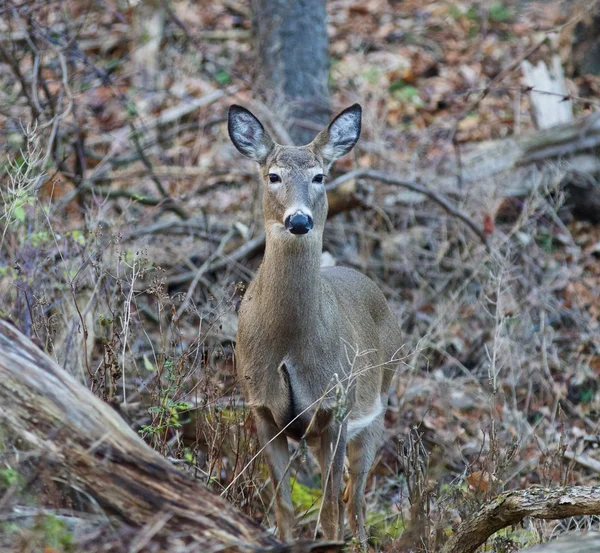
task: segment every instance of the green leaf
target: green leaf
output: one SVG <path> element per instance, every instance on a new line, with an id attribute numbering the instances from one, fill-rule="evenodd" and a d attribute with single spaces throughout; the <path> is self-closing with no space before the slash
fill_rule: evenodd
<path id="1" fill-rule="evenodd" d="M 144 354 L 143 360 L 145 369 L 150 372 L 154 372 L 156 369 L 156 368 L 152 363 L 146 354 L 145 356 Z"/>
<path id="2" fill-rule="evenodd" d="M 297 482 L 295 478 L 291 477 L 290 479 L 292 500 L 296 508 L 304 512 L 315 510 L 319 505 L 322 493 L 320 488 L 311 488 Z"/>
<path id="3" fill-rule="evenodd" d="M 15 470 L 9 468 L 0 470 L 0 488 L 8 488 L 14 485 L 21 486 L 24 484 L 25 480 L 21 474 Z"/>
<path id="4" fill-rule="evenodd" d="M 14 218 L 20 222 L 24 222 L 25 218 L 25 211 L 24 209 L 20 204 L 13 209 L 13 214 Z"/>
<path id="5" fill-rule="evenodd" d="M 219 69 L 215 74 L 214 77 L 217 82 L 222 85 L 226 85 L 230 83 L 231 81 L 231 77 L 229 73 L 223 69 Z"/>
<path id="6" fill-rule="evenodd" d="M 84 233 L 78 230 L 73 230 L 71 234 L 72 234 L 73 239 L 79 244 L 83 246 L 85 245 L 85 238 Z"/>

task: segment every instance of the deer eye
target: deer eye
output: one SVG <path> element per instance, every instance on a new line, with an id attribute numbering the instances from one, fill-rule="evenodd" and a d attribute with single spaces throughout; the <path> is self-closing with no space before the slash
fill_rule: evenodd
<path id="1" fill-rule="evenodd" d="M 319 183 L 323 183 L 324 179 L 324 175 L 322 174 L 318 174 L 313 177 L 313 182 Z"/>
<path id="2" fill-rule="evenodd" d="M 270 182 L 273 183 L 281 182 L 281 177 L 280 179 L 279 175 L 273 173 L 269 173 L 268 176 Z"/>

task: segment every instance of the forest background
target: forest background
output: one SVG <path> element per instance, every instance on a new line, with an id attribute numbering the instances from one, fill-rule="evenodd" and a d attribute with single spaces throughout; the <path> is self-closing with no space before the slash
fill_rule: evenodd
<path id="1" fill-rule="evenodd" d="M 272 500 L 255 435 L 234 371 L 236 312 L 245 287 L 259 267 L 263 244 L 258 177 L 253 163 L 241 157 L 227 138 L 226 113 L 232 102 L 248 107 L 263 120 L 280 143 L 306 142 L 337 111 L 357 101 L 363 105 L 363 136 L 352 154 L 336 163 L 328 180 L 330 209 L 322 263 L 351 266 L 371 276 L 383 290 L 406 335 L 403 360 L 386 417 L 387 436 L 368 485 L 367 501 L 373 546 L 388 551 L 437 551 L 453 528 L 502 491 L 532 487 L 595 484 L 600 470 L 598 427 L 600 356 L 600 204 L 599 193 L 600 2 L 311 0 L 296 14 L 293 2 L 224 0 L 151 2 L 5 1 L 0 2 L 0 313 L 103 401 L 114 407 L 153 449 L 269 530 L 274 526 Z M 91 551 L 99 542 L 117 552 L 142 531 L 116 526 L 109 512 L 13 432 L 5 420 L 0 426 L 0 546 L 17 551 Z M 598 517 L 587 516 L 551 521 L 533 519 L 499 533 L 484 547 L 497 553 L 518 550 L 564 533 L 598 528 Z M 313 537 L 320 495 L 315 462 L 301 449 L 293 466 L 298 536 Z M 316 53 L 306 59 L 285 58 L 294 40 L 308 41 Z M 280 32 L 276 51 L 267 39 L 274 28 Z M 302 77 L 293 91 L 285 69 Z"/>

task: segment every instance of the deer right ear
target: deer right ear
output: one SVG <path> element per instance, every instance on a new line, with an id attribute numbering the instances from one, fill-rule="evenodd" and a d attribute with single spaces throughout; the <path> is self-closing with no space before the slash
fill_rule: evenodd
<path id="1" fill-rule="evenodd" d="M 327 128 L 320 132 L 311 144 L 313 151 L 320 153 L 328 167 L 337 159 L 349 153 L 358 141 L 361 131 L 362 107 L 358 104 L 354 104 L 340 113 L 330 124 Z"/>
<path id="2" fill-rule="evenodd" d="M 238 105 L 233 105 L 229 107 L 228 118 L 228 130 L 230 138 L 235 146 L 243 155 L 260 163 L 263 163 L 275 145 L 273 141 L 258 119 L 248 110 Z"/>

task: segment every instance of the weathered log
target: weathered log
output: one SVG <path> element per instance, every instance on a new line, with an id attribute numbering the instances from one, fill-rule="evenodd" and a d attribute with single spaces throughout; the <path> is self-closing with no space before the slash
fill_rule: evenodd
<path id="1" fill-rule="evenodd" d="M 462 183 L 466 185 L 494 177 L 508 176 L 510 182 L 500 191 L 503 196 L 527 196 L 535 187 L 543 184 L 539 171 L 532 171 L 533 167 L 550 162 L 555 170 L 560 170 L 565 174 L 570 171 L 584 172 L 591 174 L 600 172 L 600 113 L 595 113 L 590 116 L 540 131 L 487 142 L 462 150 L 459 168 L 456 160 L 448 160 L 448 163 L 440 165 L 435 175 L 423 175 L 426 179 L 436 183 L 444 190 L 455 188 L 457 180 L 456 175 L 460 174 Z"/>
<path id="2" fill-rule="evenodd" d="M 553 520 L 575 516 L 600 514 L 600 486 L 569 486 L 554 488 L 534 488 L 523 490 L 505 492 L 487 503 L 469 519 L 460 524 L 456 531 L 443 546 L 440 553 L 472 553 L 493 534 L 503 528 L 519 523 L 526 517 Z"/>
<path id="3" fill-rule="evenodd" d="M 160 529 L 152 534 L 152 542 L 161 544 L 160 550 L 169 552 L 171 543 L 188 546 L 187 551 L 202 552 L 211 551 L 257 552 L 292 551 L 338 551 L 340 544 L 307 542 L 284 546 L 252 520 L 238 512 L 226 501 L 210 492 L 203 484 L 190 478 L 148 446 L 113 409 L 91 393 L 13 326 L 4 321 L 0 322 L 0 430 L 17 436 L 38 454 L 48 471 L 68 475 L 72 483 L 94 498 L 107 512 L 128 525 L 141 529 L 158 520 Z"/>
<path id="4" fill-rule="evenodd" d="M 595 553 L 600 551 L 600 533 L 594 532 L 589 533 L 573 534 L 542 544 L 523 550 L 522 553 Z"/>

